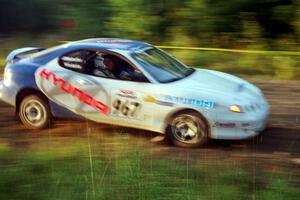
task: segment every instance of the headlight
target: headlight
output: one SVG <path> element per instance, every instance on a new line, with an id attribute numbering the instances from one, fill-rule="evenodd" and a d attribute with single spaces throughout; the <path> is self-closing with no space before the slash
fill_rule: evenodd
<path id="1" fill-rule="evenodd" d="M 229 108 L 230 111 L 238 113 L 244 113 L 244 112 L 241 106 L 237 105 L 231 105 Z"/>

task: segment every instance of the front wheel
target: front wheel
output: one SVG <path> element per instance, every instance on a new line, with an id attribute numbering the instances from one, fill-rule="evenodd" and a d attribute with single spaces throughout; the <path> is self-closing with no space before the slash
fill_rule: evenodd
<path id="1" fill-rule="evenodd" d="M 186 112 L 181 112 L 174 116 L 169 123 L 169 125 L 166 132 L 166 135 L 170 142 L 178 146 L 183 147 L 191 148 L 194 147 L 198 147 L 205 144 L 207 142 L 208 138 L 208 128 L 206 123 L 204 119 L 197 112 L 191 111 L 184 111 Z"/>
<path id="2" fill-rule="evenodd" d="M 34 95 L 31 95 L 24 98 L 21 103 L 20 106 L 19 116 L 21 120 L 24 125 L 30 128 L 36 129 L 40 129 L 44 128 L 49 127 L 50 121 L 50 111 L 47 102 L 42 98 L 38 96 Z"/>

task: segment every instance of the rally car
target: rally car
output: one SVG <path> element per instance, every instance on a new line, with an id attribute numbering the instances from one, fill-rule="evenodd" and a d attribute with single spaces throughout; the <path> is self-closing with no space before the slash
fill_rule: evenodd
<path id="1" fill-rule="evenodd" d="M 55 117 L 84 118 L 98 122 L 143 129 L 166 134 L 167 138 L 176 145 L 184 147 L 194 147 L 203 145 L 209 138 L 220 139 L 242 139 L 255 136 L 265 127 L 269 112 L 269 106 L 260 89 L 243 79 L 221 72 L 204 69 L 196 69 L 188 67 L 159 48 L 143 42 L 122 39 L 104 38 L 97 38 L 72 42 L 47 49 L 30 47 L 14 50 L 8 56 L 3 81 L 0 82 L 0 99 L 15 107 L 22 122 L 28 127 L 38 129 L 49 127 L 51 119 Z"/>

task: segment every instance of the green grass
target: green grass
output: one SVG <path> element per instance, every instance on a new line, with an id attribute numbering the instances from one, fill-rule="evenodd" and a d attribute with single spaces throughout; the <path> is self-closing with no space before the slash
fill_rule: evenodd
<path id="1" fill-rule="evenodd" d="M 163 148 L 158 152 L 152 152 L 149 144 L 146 148 L 141 142 L 137 143 L 125 134 L 115 134 L 111 137 L 105 137 L 94 134 L 90 139 L 83 137 L 52 137 L 43 136 L 37 138 L 17 139 L 12 143 L 0 142 L 0 199 L 26 200 L 59 199 L 63 200 L 90 199 L 191 199 L 221 199 L 225 200 L 242 199 L 300 199 L 300 192 L 297 187 L 291 184 L 292 178 L 263 172 L 256 169 L 255 173 L 247 171 L 243 166 L 223 164 L 217 161 L 211 163 L 205 162 L 201 159 L 190 159 L 187 153 L 182 149 L 182 156 L 176 157 L 159 156 L 163 152 L 168 151 L 167 147 Z"/>

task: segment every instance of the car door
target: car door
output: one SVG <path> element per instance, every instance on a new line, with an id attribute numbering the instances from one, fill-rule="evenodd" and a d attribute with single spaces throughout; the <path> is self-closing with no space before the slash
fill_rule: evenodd
<path id="1" fill-rule="evenodd" d="M 113 79 L 95 76 L 90 73 L 89 65 L 87 66 L 88 61 L 84 60 L 89 56 L 87 52 L 92 52 L 87 50 L 80 50 L 76 52 L 72 52 L 51 61 L 38 69 L 35 75 L 37 85 L 46 96 L 53 101 L 79 115 L 95 121 L 130 126 L 137 126 L 150 127 L 153 122 L 153 113 L 151 108 L 153 104 L 143 101 L 146 95 L 154 89 L 152 83 L 130 81 Z"/>
<path id="2" fill-rule="evenodd" d="M 137 82 L 108 79 L 96 77 L 96 81 L 108 89 L 109 98 L 109 102 L 107 103 L 110 107 L 110 118 L 118 124 L 125 125 L 129 125 L 129 124 L 144 128 L 148 126 L 151 127 L 153 123 L 153 109 L 154 105 L 144 100 L 148 93 L 149 92 L 154 89 L 152 83 L 141 83 Z"/>

